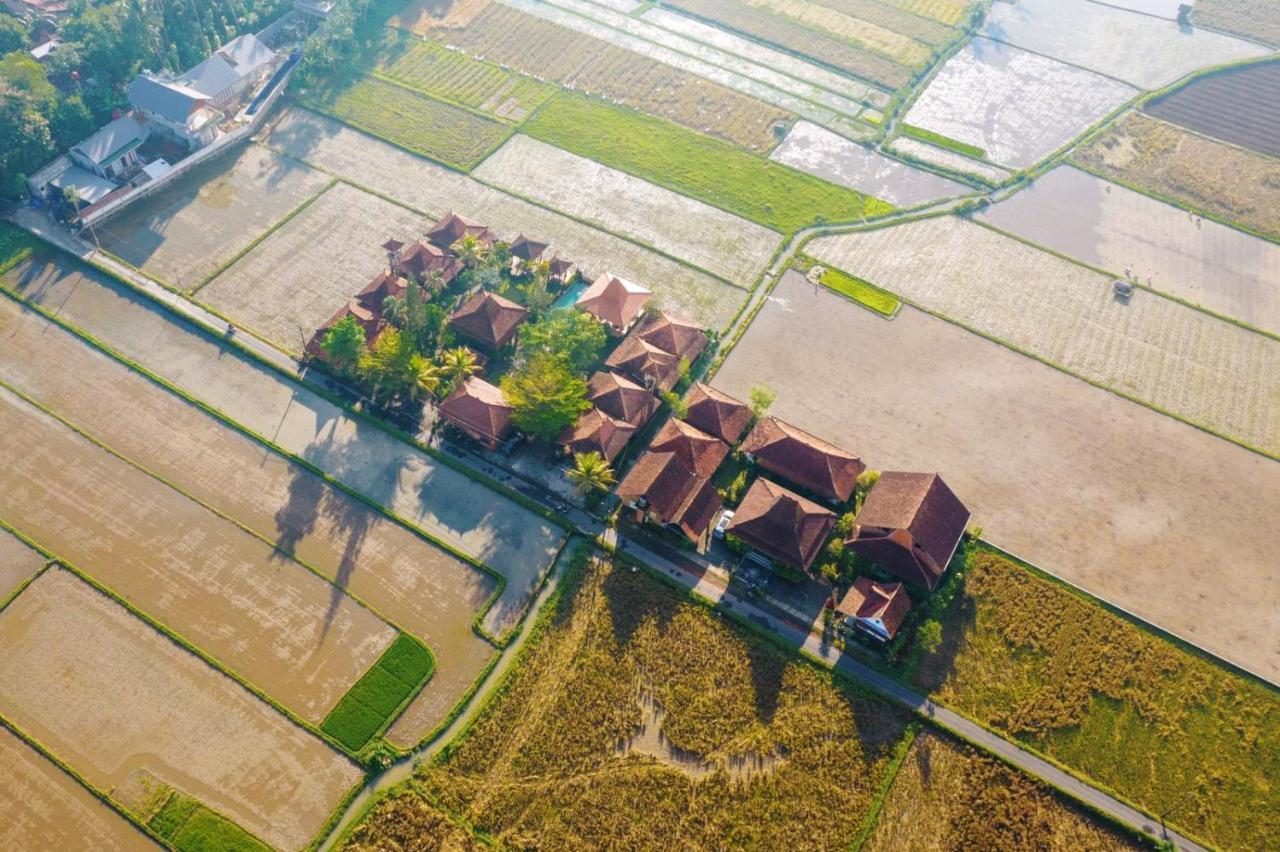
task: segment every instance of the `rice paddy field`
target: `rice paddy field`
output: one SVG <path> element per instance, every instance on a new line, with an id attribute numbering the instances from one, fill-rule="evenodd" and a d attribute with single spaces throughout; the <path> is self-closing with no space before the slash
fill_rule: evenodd
<path id="1" fill-rule="evenodd" d="M 785 139 L 770 155 L 770 159 L 903 208 L 929 203 L 948 197 L 973 193 L 972 187 L 912 166 L 860 145 L 818 126 L 802 121 L 793 126 Z"/>
<path id="2" fill-rule="evenodd" d="M 1280 15 L 1268 0 L 1197 0 L 1193 7 L 1192 19 L 1194 23 L 1231 33 L 1280 49 Z"/>
<path id="3" fill-rule="evenodd" d="M 990 552 L 972 554 L 963 576 L 963 588 L 944 617 L 944 644 L 936 655 L 926 656 L 915 676 L 918 685 L 953 707 L 1017 738 L 1097 780 L 1155 813 L 1170 812 L 1169 821 L 1220 848 L 1270 848 L 1280 839 L 1280 794 L 1273 782 L 1280 769 L 1280 692 L 1173 644 Z"/>
<path id="4" fill-rule="evenodd" d="M 1268 51 L 1255 44 L 1204 29 L 1181 26 L 1176 22 L 1085 0 L 1019 0 L 1016 4 L 1001 0 L 994 1 L 987 16 L 984 33 L 988 37 L 1149 90 L 1162 88 L 1198 69 L 1263 55 Z"/>
<path id="5" fill-rule="evenodd" d="M 1276 462 L 1110 393 L 907 305 L 889 322 L 791 271 L 781 280 L 712 380 L 713 386 L 741 400 L 761 381 L 777 391 L 772 413 L 824 439 L 858 452 L 876 470 L 938 470 L 971 510 L 986 539 L 1143 618 L 1274 681 L 1280 677 L 1280 595 L 1273 572 L 1280 533 L 1271 519 L 1280 509 L 1280 484 Z M 1205 615 L 1230 611 L 1230 619 Z"/>
<path id="6" fill-rule="evenodd" d="M 492 635 L 500 635 L 519 621 L 559 548 L 564 534 L 559 527 L 379 428 L 348 413 L 331 402 L 221 342 L 193 330 L 130 289 L 61 255 L 42 253 L 15 267 L 0 279 L 0 285 L 26 297 L 239 424 L 308 462 L 415 528 L 504 574 L 508 582 L 485 616 L 482 626 Z M 98 482 L 96 488 L 110 488 L 108 483 Z"/>
<path id="7" fill-rule="evenodd" d="M 338 589 L 199 504 L 96 445 L 6 390 L 0 393 L 0 422 L 4 427 L 5 465 L 0 515 L 51 554 L 69 562 L 302 718 L 317 724 L 395 637 L 394 629 Z"/>
<path id="8" fill-rule="evenodd" d="M 814 257 L 929 310 L 1086 379 L 1272 455 L 1280 455 L 1280 342 L 1158 295 L 1139 292 L 1127 305 L 1113 296 L 1112 279 L 958 217 L 935 218 L 877 230 L 817 239 L 806 250 Z"/>
<path id="9" fill-rule="evenodd" d="M 502 143 L 512 132 L 507 126 L 380 79 L 358 78 L 349 85 L 327 96 L 308 99 L 307 104 L 344 122 L 388 141 L 400 147 L 462 171 L 468 171 Z"/>
<path id="10" fill-rule="evenodd" d="M 1270 61 L 1231 69 L 1199 78 L 1170 94 L 1145 104 L 1144 109 L 1148 114 L 1198 133 L 1264 154 L 1280 158 L 1280 61 Z"/>
<path id="11" fill-rule="evenodd" d="M 862 112 L 862 104 L 878 97 L 888 100 L 888 93 L 851 79 L 859 94 L 852 100 L 841 93 L 845 86 L 832 87 L 826 74 L 811 62 L 794 57 L 785 63 L 787 72 L 776 66 L 772 58 L 781 52 L 764 46 L 754 47 L 751 40 L 738 37 L 728 50 L 710 44 L 703 29 L 685 36 L 686 26 L 675 26 L 669 17 L 659 27 L 649 19 L 620 14 L 588 0 L 501 0 L 504 4 L 576 32 L 691 73 L 809 119 L 840 128 L 844 132 L 860 137 L 872 134 L 872 127 L 853 120 Z M 796 73 L 793 66 L 798 63 L 813 73 Z M 723 43 L 725 38 L 715 37 L 714 41 Z"/>
<path id="12" fill-rule="evenodd" d="M 1280 334 L 1280 246 L 1215 222 L 1206 221 L 1173 206 L 1069 166 L 1059 166 L 1037 180 L 1033 185 L 986 209 L 978 217 L 982 222 L 1122 277 L 1126 271 L 1144 285 L 1272 333 Z"/>
<path id="13" fill-rule="evenodd" d="M 20 585 L 30 579 L 46 563 L 43 555 L 30 547 L 19 538 L 8 531 L 0 529 L 0 604 L 8 599 Z"/>
<path id="14" fill-rule="evenodd" d="M 378 73 L 404 85 L 444 99 L 477 109 L 499 118 L 519 123 L 558 89 L 544 82 L 515 74 L 498 66 L 476 60 L 461 52 L 431 42 L 404 39 L 388 45 L 377 66 Z"/>
<path id="15" fill-rule="evenodd" d="M 904 135 L 900 135 L 886 145 L 887 150 L 909 161 L 918 161 L 963 176 L 975 177 L 991 185 L 998 185 L 1010 179 L 1012 171 L 987 162 L 982 162 L 944 148 Z"/>
<path id="16" fill-rule="evenodd" d="M 624 234 L 745 288 L 751 288 L 781 243 L 780 235 L 729 213 L 523 135 L 516 135 L 482 164 L 474 174 L 479 180 L 577 218 L 591 222 L 610 232 Z"/>
<path id="17" fill-rule="evenodd" d="M 4 385 L 103 444 L 274 544 L 282 558 L 293 557 L 425 643 L 434 654 L 434 673 L 415 705 L 415 721 L 399 728 L 410 745 L 425 737 L 457 704 L 496 652 L 470 626 L 497 587 L 496 579 L 409 531 L 302 467 L 208 415 L 47 320 L 27 312 L 20 322 L 3 322 L 5 347 L 0 352 L 0 371 Z M 29 576 L 43 560 L 15 539 L 0 536 L 0 578 L 14 565 Z M 0 307 L 8 316 L 15 308 L 7 299 Z"/>
<path id="18" fill-rule="evenodd" d="M 913 67 L 922 64 L 929 54 L 927 49 L 905 36 L 893 37 L 889 32 L 844 16 L 844 30 L 859 29 L 863 34 L 860 45 L 851 43 L 846 33 L 835 34 L 815 28 L 808 22 L 775 13 L 780 7 L 801 15 L 806 8 L 809 16 L 825 19 L 828 27 L 836 25 L 830 10 L 818 5 L 786 0 L 766 0 L 760 4 L 732 2 L 728 0 L 670 0 L 667 5 L 701 19 L 804 57 L 818 64 L 828 66 L 891 91 L 904 87 L 912 81 Z M 866 42 L 873 39 L 872 33 L 880 37 L 876 40 L 881 46 L 891 42 L 898 55 L 896 59 L 868 48 Z"/>
<path id="19" fill-rule="evenodd" d="M 683 70 L 498 3 L 482 2 L 472 17 L 458 26 L 431 25 L 430 35 L 470 55 L 482 57 L 535 78 L 543 79 L 617 102 L 668 119 L 751 150 L 766 151 L 776 142 L 773 126 L 787 124 L 793 118 L 790 113 Z"/>
<path id="20" fill-rule="evenodd" d="M 267 139 L 267 144 L 340 176 L 350 178 L 411 208 L 441 217 L 450 209 L 487 223 L 508 240 L 521 233 L 551 244 L 548 250 L 575 261 L 586 276 L 593 277 L 607 271 L 652 287 L 657 304 L 680 312 L 710 329 L 725 329 L 747 296 L 742 290 L 642 246 L 515 197 L 422 160 L 316 114 L 297 110 L 286 113 Z"/>
<path id="21" fill-rule="evenodd" d="M 528 836 L 544 847 L 714 845 L 729 836 L 742 845 L 775 848 L 795 844 L 829 848 L 850 842 L 905 729 L 906 713 L 834 683 L 830 674 L 792 660 L 643 574 L 601 565 L 590 569 L 541 624 L 544 634 L 520 662 L 513 679 L 445 759 L 419 773 L 414 785 L 425 797 L 504 842 Z M 833 812 L 846 816 L 837 820 L 818 818 Z"/>
<path id="22" fill-rule="evenodd" d="M 196 299 L 295 356 L 301 354 L 310 335 L 387 266 L 387 255 L 381 245 L 392 237 L 406 243 L 419 238 L 432 221 L 427 217 L 345 183 L 338 183 L 296 216 L 270 234 L 239 260 L 198 291 Z"/>
<path id="23" fill-rule="evenodd" d="M 1134 111 L 1070 154 L 1072 162 L 1137 190 L 1259 233 L 1273 240 L 1280 240 L 1280 161 L 1224 144 Z"/>
<path id="24" fill-rule="evenodd" d="M 211 667 L 63 568 L 48 569 L 0 613 L 0 713 L 125 809 L 145 812 L 154 791 L 177 789 L 275 847 L 295 849 L 307 844 L 363 773 L 354 764 Z M 103 838 L 93 848 L 141 848 L 124 828 L 109 820 Z M 52 804 L 86 820 L 87 804 L 78 797 Z M 36 845 L 41 847 L 52 838 L 41 836 Z"/>
<path id="25" fill-rule="evenodd" d="M 969 746 L 945 736 L 926 731 L 916 735 L 889 792 L 875 827 L 861 848 L 870 852 L 896 852 L 908 849 L 918 852 L 943 852 L 955 849 L 1020 849 L 1137 850 L 1149 848 L 1132 837 L 1089 817 L 1052 790 Z"/>
<path id="26" fill-rule="evenodd" d="M 6 728 L 0 726 L 0 764 L 6 768 L 0 775 L 0 800 L 6 803 L 6 818 L 0 825 L 0 844 L 9 849 L 76 849 L 88 838 L 93 838 L 94 848 L 106 852 L 125 852 L 129 850 L 155 850 L 160 847 L 117 812 L 97 798 L 77 781 Z"/>
<path id="27" fill-rule="evenodd" d="M 524 134 L 713 205 L 787 235 L 811 223 L 848 221 L 889 212 L 892 208 L 888 204 L 784 166 L 758 158 L 715 140 L 631 111 L 567 93 L 557 96 L 522 127 Z"/>
<path id="28" fill-rule="evenodd" d="M 914 15 L 954 27 L 959 26 L 970 12 L 973 3 L 969 0 L 884 0 L 885 4 Z"/>
<path id="29" fill-rule="evenodd" d="M 1013 168 L 1027 168 L 1065 145 L 1137 94 L 1137 90 L 1128 84 L 987 38 L 977 36 L 942 66 L 902 119 L 908 124 L 984 150 L 993 163 Z"/>
<path id="30" fill-rule="evenodd" d="M 104 249 L 145 272 L 180 289 L 189 291 L 197 288 L 260 235 L 326 188 L 329 177 L 303 164 L 254 145 L 246 145 L 233 156 L 221 157 L 200 165 L 155 194 L 134 203 L 96 229 Z"/>

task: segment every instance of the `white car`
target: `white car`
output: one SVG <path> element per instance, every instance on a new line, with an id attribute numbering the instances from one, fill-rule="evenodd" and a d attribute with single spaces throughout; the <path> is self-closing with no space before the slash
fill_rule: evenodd
<path id="1" fill-rule="evenodd" d="M 725 510 L 715 526 L 713 533 L 714 538 L 720 540 L 724 538 L 727 527 L 734 517 L 734 510 Z"/>

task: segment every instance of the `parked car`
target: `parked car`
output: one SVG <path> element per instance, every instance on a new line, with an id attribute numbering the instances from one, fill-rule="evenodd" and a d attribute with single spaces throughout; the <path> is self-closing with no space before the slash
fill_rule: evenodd
<path id="1" fill-rule="evenodd" d="M 713 537 L 718 540 L 722 540 L 726 533 L 727 528 L 734 516 L 734 511 L 726 508 L 716 524 L 713 531 Z"/>

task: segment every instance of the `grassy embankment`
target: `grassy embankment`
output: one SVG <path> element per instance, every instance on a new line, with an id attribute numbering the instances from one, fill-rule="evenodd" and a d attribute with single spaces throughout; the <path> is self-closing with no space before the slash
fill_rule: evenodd
<path id="1" fill-rule="evenodd" d="M 356 753 L 392 721 L 432 674 L 435 664 L 430 651 L 415 639 L 402 633 L 393 642 L 374 665 L 354 684 L 325 718 L 319 728 Z"/>
<path id="2" fill-rule="evenodd" d="M 899 767 L 911 734 L 908 712 L 855 688 L 712 611 L 647 574 L 603 564 L 571 570 L 561 583 L 558 600 L 543 610 L 517 665 L 469 730 L 395 797 L 382 800 L 352 833 L 350 848 L 383 848 L 418 824 L 464 826 L 481 839 L 551 848 L 660 847 L 839 848 L 849 845 L 892 795 L 891 773 Z M 981 838 L 1008 844 L 1021 837 L 1044 839 L 1043 824 L 1061 819 L 1063 803 L 1043 789 L 1039 797 L 1004 801 L 1001 822 L 972 835 L 964 825 L 947 833 L 958 845 Z M 646 696 L 659 708 L 656 716 L 645 713 Z M 1070 819 L 1091 819 L 1071 811 Z"/>
<path id="3" fill-rule="evenodd" d="M 535 138 L 715 206 L 785 234 L 815 223 L 852 221 L 888 213 L 893 208 L 885 202 L 830 183 L 747 152 L 728 143 L 640 113 L 565 91 L 549 101 L 520 128 Z"/>
<path id="4" fill-rule="evenodd" d="M 1222 848 L 1276 848 L 1280 841 L 1280 695 L 1276 690 L 1142 628 L 1062 586 L 990 552 L 977 551 L 960 579 L 964 586 L 942 617 L 944 642 L 937 654 L 920 656 L 912 677 L 918 689 L 1083 773 L 1179 827 Z"/>
<path id="5" fill-rule="evenodd" d="M 979 147 L 953 139 L 944 135 L 915 126 L 903 123 L 901 127 L 902 135 L 937 146 L 974 159 L 985 161 L 987 157 L 985 150 Z"/>

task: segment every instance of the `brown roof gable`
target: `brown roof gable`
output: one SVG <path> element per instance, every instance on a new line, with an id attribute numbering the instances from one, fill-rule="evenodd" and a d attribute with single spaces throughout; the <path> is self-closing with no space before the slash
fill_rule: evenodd
<path id="1" fill-rule="evenodd" d="M 707 433 L 715 436 L 730 444 L 736 443 L 750 424 L 753 414 L 749 406 L 701 382 L 693 383 L 684 401 L 689 409 L 685 421 Z"/>
<path id="2" fill-rule="evenodd" d="M 411 274 L 420 279 L 425 279 L 431 271 L 439 274 L 443 284 L 448 285 L 462 269 L 462 262 L 451 253 L 434 245 L 421 241 L 416 241 L 405 248 L 392 252 L 395 270 L 402 274 Z"/>
<path id="3" fill-rule="evenodd" d="M 560 435 L 558 443 L 572 453 L 597 452 L 611 463 L 634 435 L 637 430 L 635 426 L 613 418 L 596 408 L 592 408 L 581 416 L 575 425 L 566 428 Z"/>
<path id="4" fill-rule="evenodd" d="M 438 410 L 447 420 L 470 434 L 495 443 L 501 441 L 510 429 L 512 410 L 499 388 L 479 378 L 470 377 L 439 405 Z"/>
<path id="5" fill-rule="evenodd" d="M 625 502 L 643 500 L 647 503 L 647 511 L 662 523 L 676 525 L 692 540 L 697 541 L 706 533 L 722 504 L 719 497 L 709 479 L 699 476 L 674 453 L 647 451 L 637 462 L 616 489 L 617 496 Z"/>
<path id="6" fill-rule="evenodd" d="M 963 535 L 970 517 L 969 511 L 937 474 L 887 471 L 883 473 L 868 495 L 855 520 L 854 530 L 847 544 L 899 577 L 932 590 L 945 570 Z"/>
<path id="7" fill-rule="evenodd" d="M 701 431 L 685 422 L 671 418 L 662 427 L 652 441 L 649 448 L 651 452 L 659 453 L 668 452 L 674 453 L 691 469 L 701 477 L 711 477 L 729 452 L 729 447 L 718 439 Z"/>
<path id="8" fill-rule="evenodd" d="M 857 478 L 866 468 L 860 459 L 812 435 L 773 417 L 763 417 L 757 424 L 741 447 L 742 451 L 753 455 L 762 467 L 822 497 L 839 502 L 847 502 L 853 494 Z"/>
<path id="9" fill-rule="evenodd" d="M 877 619 L 883 624 L 889 639 L 893 638 L 911 608 L 912 603 L 902 583 L 882 583 L 865 576 L 859 576 L 835 610 L 846 617 L 861 619 Z"/>
<path id="10" fill-rule="evenodd" d="M 595 280 L 576 301 L 576 306 L 609 325 L 619 333 L 626 329 L 637 317 L 651 295 L 651 291 L 640 285 L 610 274 L 604 274 Z"/>
<path id="11" fill-rule="evenodd" d="M 450 325 L 463 335 L 494 350 L 504 347 L 513 340 L 517 327 L 528 317 L 528 311 L 517 303 L 482 289 L 471 297 L 450 316 Z"/>
<path id="12" fill-rule="evenodd" d="M 679 381 L 681 360 L 695 361 L 708 343 L 706 335 L 694 325 L 664 313 L 660 313 L 632 330 L 606 361 L 606 366 L 620 371 L 641 382 L 650 382 L 661 391 L 669 391 Z"/>
<path id="13" fill-rule="evenodd" d="M 510 251 L 513 256 L 526 261 L 539 259 L 549 244 L 530 239 L 521 234 L 510 244 Z"/>
<path id="14" fill-rule="evenodd" d="M 727 530 L 751 546 L 772 558 L 799 569 L 808 569 L 826 540 L 836 520 L 834 513 L 760 476 L 756 479 L 739 506 Z"/>
<path id="15" fill-rule="evenodd" d="M 644 387 L 619 374 L 601 371 L 594 374 L 589 381 L 587 397 L 598 409 L 616 419 L 624 421 L 638 428 L 643 426 L 659 408 L 660 404 L 658 399 Z"/>
<path id="16" fill-rule="evenodd" d="M 495 237 L 488 227 L 480 223 L 450 211 L 424 234 L 430 242 L 442 248 L 449 248 L 464 236 L 473 236 L 483 243 L 491 243 Z"/>
<path id="17" fill-rule="evenodd" d="M 385 299 L 389 297 L 404 298 L 406 294 L 408 282 L 403 278 L 384 272 L 376 277 L 355 295 L 355 300 L 380 316 Z"/>

